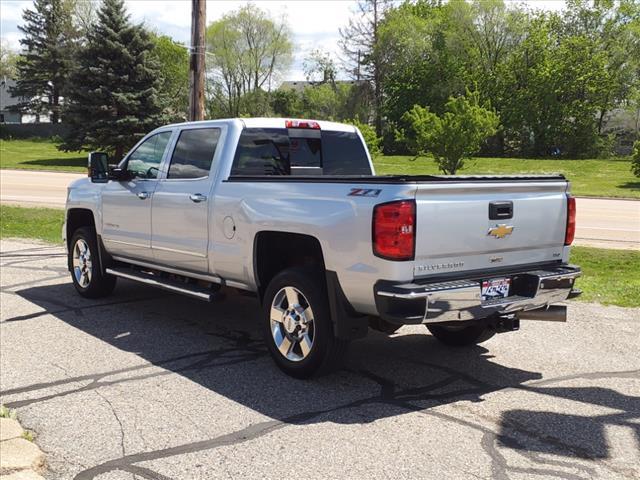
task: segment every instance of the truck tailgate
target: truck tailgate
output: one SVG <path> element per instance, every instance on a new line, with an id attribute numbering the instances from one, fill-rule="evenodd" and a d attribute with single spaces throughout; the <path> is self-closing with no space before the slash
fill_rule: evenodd
<path id="1" fill-rule="evenodd" d="M 517 266 L 556 261 L 562 259 L 566 226 L 567 206 L 567 182 L 563 180 L 518 182 L 506 180 L 497 181 L 439 184 L 418 184 L 416 192 L 416 249 L 414 269 L 414 277 L 448 274 L 454 272 Z"/>

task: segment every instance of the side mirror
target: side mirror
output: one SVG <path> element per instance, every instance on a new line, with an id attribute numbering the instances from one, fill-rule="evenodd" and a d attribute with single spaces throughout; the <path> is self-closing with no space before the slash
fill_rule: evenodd
<path id="1" fill-rule="evenodd" d="M 108 155 L 103 152 L 90 152 L 88 158 L 88 173 L 93 183 L 106 183 L 109 178 Z"/>
<path id="2" fill-rule="evenodd" d="M 128 171 L 117 166 L 112 166 L 109 170 L 108 178 L 111 180 L 120 181 L 126 181 L 131 180 L 132 177 Z"/>

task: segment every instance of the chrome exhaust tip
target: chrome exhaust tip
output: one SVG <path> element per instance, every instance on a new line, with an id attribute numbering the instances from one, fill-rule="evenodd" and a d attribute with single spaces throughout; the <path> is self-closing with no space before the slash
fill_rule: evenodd
<path id="1" fill-rule="evenodd" d="M 563 322 L 567 322 L 567 307 L 564 305 L 552 305 L 547 307 L 531 310 L 518 312 L 517 315 L 520 320 L 529 320 L 546 321 Z"/>

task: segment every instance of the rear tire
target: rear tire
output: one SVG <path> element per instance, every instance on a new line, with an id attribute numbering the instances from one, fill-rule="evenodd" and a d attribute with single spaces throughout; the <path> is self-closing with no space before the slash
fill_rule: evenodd
<path id="1" fill-rule="evenodd" d="M 475 345 L 488 340 L 494 336 L 496 331 L 485 325 L 480 324 L 463 327 L 456 327 L 433 325 L 427 325 L 427 328 L 434 337 L 444 344 L 449 346 L 460 347 Z"/>
<path id="2" fill-rule="evenodd" d="M 283 372 L 295 378 L 306 378 L 322 375 L 341 367 L 349 342 L 335 337 L 328 302 L 325 282 L 321 274 L 310 268 L 290 268 L 279 273 L 270 281 L 264 296 L 262 325 L 264 340 L 274 361 Z"/>
<path id="3" fill-rule="evenodd" d="M 90 227 L 83 227 L 76 230 L 73 234 L 69 243 L 68 260 L 69 268 L 74 286 L 79 294 L 84 297 L 93 299 L 108 296 L 114 290 L 117 278 L 103 273 L 99 254 L 96 234 L 94 229 Z"/>

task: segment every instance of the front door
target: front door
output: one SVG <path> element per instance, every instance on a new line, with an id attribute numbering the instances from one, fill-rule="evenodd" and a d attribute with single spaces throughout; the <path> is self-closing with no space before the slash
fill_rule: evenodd
<path id="1" fill-rule="evenodd" d="M 107 249 L 111 254 L 143 260 L 153 260 L 151 245 L 151 203 L 157 184 L 157 178 L 166 148 L 172 135 L 172 131 L 165 131 L 150 136 L 141 143 L 128 155 L 123 166 L 129 173 L 130 180 L 122 181 L 110 181 L 105 185 L 102 195 L 102 239 Z"/>
<path id="2" fill-rule="evenodd" d="M 187 128 L 181 131 L 170 159 L 166 177 L 159 181 L 152 202 L 152 247 L 156 260 L 161 264 L 197 272 L 207 272 L 209 268 L 208 261 L 209 221 L 212 214 L 212 198 L 210 198 L 215 168 L 213 164 L 217 145 L 221 134 L 221 128 Z"/>

